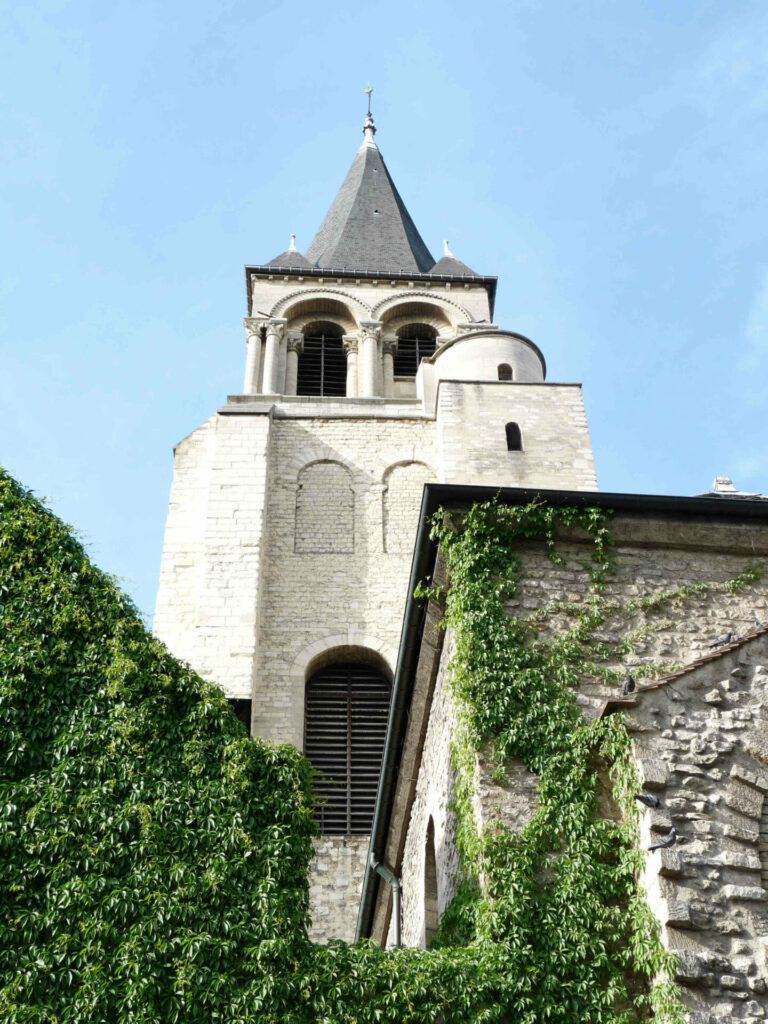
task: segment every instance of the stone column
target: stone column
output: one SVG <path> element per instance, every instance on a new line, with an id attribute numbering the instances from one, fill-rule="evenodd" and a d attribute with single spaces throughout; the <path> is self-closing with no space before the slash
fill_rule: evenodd
<path id="1" fill-rule="evenodd" d="M 394 393 L 394 376 L 393 357 L 397 350 L 397 339 L 386 339 L 382 341 L 383 363 L 383 392 L 385 397 L 393 397 Z"/>
<path id="2" fill-rule="evenodd" d="M 262 391 L 267 394 L 281 394 L 281 387 L 279 379 L 279 367 L 280 345 L 287 320 L 279 318 L 273 318 L 268 321 L 266 327 L 266 341 Z"/>
<path id="3" fill-rule="evenodd" d="M 304 339 L 301 332 L 292 330 L 287 333 L 286 375 L 285 390 L 285 395 L 296 395 L 297 391 L 297 385 L 298 363 L 299 355 L 303 349 Z"/>
<path id="4" fill-rule="evenodd" d="M 343 340 L 343 344 L 347 357 L 346 390 L 346 397 L 356 397 L 358 392 L 358 338 L 346 335 Z"/>
<path id="5" fill-rule="evenodd" d="M 361 391 L 363 397 L 374 397 L 377 393 L 378 345 L 382 323 L 378 321 L 364 321 L 360 323 L 362 334 L 362 386 Z"/>
<path id="6" fill-rule="evenodd" d="M 244 318 L 244 323 L 246 334 L 247 352 L 245 374 L 243 389 L 243 394 L 257 394 L 262 342 L 261 332 L 263 321 L 251 318 Z"/>

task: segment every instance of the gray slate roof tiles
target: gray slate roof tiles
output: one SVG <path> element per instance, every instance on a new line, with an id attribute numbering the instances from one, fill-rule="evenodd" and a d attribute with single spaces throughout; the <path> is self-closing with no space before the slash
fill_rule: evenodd
<path id="1" fill-rule="evenodd" d="M 430 269 L 429 273 L 437 275 L 466 276 L 478 276 L 475 271 L 471 270 L 468 266 L 459 260 L 452 256 L 444 256 Z"/>
<path id="2" fill-rule="evenodd" d="M 296 249 L 289 249 L 284 252 L 267 263 L 266 266 L 295 269 L 312 269 L 312 263 Z"/>
<path id="3" fill-rule="evenodd" d="M 428 273 L 436 264 L 413 222 L 390 176 L 380 152 L 374 144 L 364 143 L 358 151 L 351 167 L 325 218 L 307 251 L 307 259 L 317 268 L 397 272 Z"/>

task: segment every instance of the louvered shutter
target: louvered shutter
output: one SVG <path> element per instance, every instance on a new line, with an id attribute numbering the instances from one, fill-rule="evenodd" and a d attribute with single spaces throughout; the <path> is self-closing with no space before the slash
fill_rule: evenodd
<path id="1" fill-rule="evenodd" d="M 307 684 L 305 703 L 305 753 L 315 769 L 316 814 L 322 834 L 367 834 L 371 830 L 387 722 L 391 686 L 379 671 L 366 664 L 336 664 L 323 669 L 313 675 Z"/>
<path id="2" fill-rule="evenodd" d="M 297 395 L 342 396 L 346 395 L 346 358 L 341 337 L 324 334 L 305 337 L 298 365 Z"/>

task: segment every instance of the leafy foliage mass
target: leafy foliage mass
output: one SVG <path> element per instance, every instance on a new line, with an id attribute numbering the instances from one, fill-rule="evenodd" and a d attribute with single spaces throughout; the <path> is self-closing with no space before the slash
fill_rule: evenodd
<path id="1" fill-rule="evenodd" d="M 466 875 L 431 950 L 381 950 L 375 943 L 312 945 L 308 940 L 308 869 L 312 836 L 310 767 L 296 750 L 248 739 L 219 691 L 172 658 L 145 630 L 134 609 L 110 579 L 95 569 L 63 525 L 9 478 L 0 473 L 0 1019 L 9 1024 L 174 1024 L 272 1024 L 432 1024 L 628 1022 L 650 1015 L 679 1020 L 679 1007 L 669 986 L 650 986 L 670 966 L 635 881 L 639 870 L 626 733 L 620 721 L 586 724 L 571 691 L 612 652 L 593 637 L 612 609 L 603 592 L 610 565 L 605 522 L 597 510 L 477 507 L 458 532 L 441 519 L 434 528 L 447 555 L 451 579 L 445 614 L 455 633 L 454 688 L 464 716 L 454 754 L 460 777 L 456 803 L 460 849 Z M 569 610 L 571 626 L 545 641 L 530 618 L 510 619 L 503 606 L 520 582 L 519 541 L 536 537 L 555 560 L 558 525 L 579 526 L 592 536 L 591 589 L 587 604 Z M 500 828 L 478 836 L 470 808 L 475 751 L 490 744 L 500 762 L 515 757 L 540 777 L 540 808 L 528 827 L 517 835 Z M 614 795 L 625 811 L 622 821 L 601 818 L 597 791 L 610 769 Z M 658 604 L 684 595 L 660 594 Z"/>
<path id="2" fill-rule="evenodd" d="M 308 899 L 307 866 L 311 851 L 311 783 L 307 764 L 296 750 L 249 740 L 220 691 L 174 659 L 144 628 L 135 610 L 110 579 L 93 567 L 64 526 L 4 474 L 0 480 L 0 1018 L 5 1022 L 80 1021 L 201 1021 L 258 1019 L 261 1007 L 284 1005 L 299 947 L 304 948 Z"/>

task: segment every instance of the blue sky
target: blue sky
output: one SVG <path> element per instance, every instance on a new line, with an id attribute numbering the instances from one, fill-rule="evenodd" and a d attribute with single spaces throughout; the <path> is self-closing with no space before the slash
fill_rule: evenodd
<path id="1" fill-rule="evenodd" d="M 78 529 L 99 565 L 120 577 L 148 618 L 153 612 L 174 445 L 241 387 L 244 362 L 244 264 L 265 262 L 286 248 L 290 231 L 306 249 L 358 148 L 369 79 L 382 154 L 419 229 L 436 258 L 446 237 L 457 256 L 480 273 L 500 276 L 496 322 L 532 337 L 547 357 L 549 380 L 582 381 L 601 490 L 688 494 L 707 490 L 716 474 L 730 474 L 741 489 L 768 492 L 768 250 L 768 9 L 762 0 L 734 3 L 573 0 L 497 3 L 240 2 L 51 2 L 0 4 L 0 238 L 0 462 Z"/>

